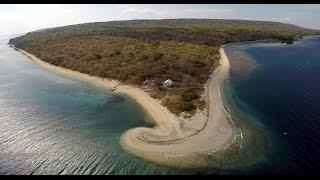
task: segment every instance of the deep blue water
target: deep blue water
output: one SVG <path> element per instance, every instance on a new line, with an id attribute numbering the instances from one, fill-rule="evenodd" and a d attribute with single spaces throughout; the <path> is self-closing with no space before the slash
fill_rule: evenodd
<path id="1" fill-rule="evenodd" d="M 268 156 L 271 168 L 267 173 L 296 174 L 312 173 L 319 174 L 320 166 L 320 37 L 306 37 L 290 45 L 277 43 L 269 44 L 257 44 L 235 45 L 227 47 L 226 51 L 232 66 L 232 62 L 242 60 L 235 56 L 231 56 L 233 51 L 241 52 L 258 65 L 251 74 L 244 78 L 238 78 L 236 74 L 239 74 L 237 67 L 231 67 L 231 73 L 229 85 L 232 89 L 232 96 L 238 107 L 244 111 L 256 117 L 256 119 L 264 125 L 272 135 L 276 150 L 273 154 Z"/>

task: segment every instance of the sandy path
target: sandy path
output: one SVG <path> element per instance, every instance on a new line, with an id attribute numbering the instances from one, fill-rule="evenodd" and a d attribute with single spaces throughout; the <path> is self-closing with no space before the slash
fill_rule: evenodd
<path id="1" fill-rule="evenodd" d="M 65 76 L 84 81 L 109 90 L 114 90 L 114 92 L 124 94 L 130 97 L 140 104 L 148 115 L 155 123 L 155 127 L 151 128 L 141 127 L 130 129 L 123 134 L 121 138 L 121 145 L 131 153 L 149 160 L 165 163 L 166 159 L 173 157 L 179 157 L 183 158 L 196 153 L 200 154 L 213 152 L 226 147 L 231 143 L 235 136 L 235 128 L 227 113 L 223 107 L 221 100 L 220 87 L 229 74 L 229 62 L 222 47 L 220 48 L 221 58 L 221 64 L 217 70 L 211 75 L 206 88 L 206 92 L 208 115 L 208 119 L 203 115 L 196 116 L 195 120 L 198 127 L 196 128 L 189 125 L 193 131 L 185 132 L 181 127 L 181 122 L 185 121 L 172 113 L 157 100 L 152 98 L 148 93 L 136 87 L 129 85 L 122 85 L 119 81 L 108 79 L 95 77 L 75 71 L 52 65 L 39 59 L 33 55 L 21 49 L 15 48 L 16 49 L 43 67 L 51 71 L 61 74 Z"/>

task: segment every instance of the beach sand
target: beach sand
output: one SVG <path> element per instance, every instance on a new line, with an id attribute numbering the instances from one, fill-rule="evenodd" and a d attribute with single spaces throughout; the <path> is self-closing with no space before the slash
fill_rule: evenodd
<path id="1" fill-rule="evenodd" d="M 16 48 L 12 45 L 10 46 L 19 51 L 43 67 L 53 72 L 72 78 L 87 82 L 107 90 L 111 90 L 117 93 L 123 94 L 133 99 L 143 108 L 150 120 L 154 122 L 155 126 L 151 128 L 139 127 L 127 130 L 121 137 L 120 143 L 123 148 L 135 155 L 160 164 L 170 165 L 174 162 L 182 165 L 190 163 L 188 159 L 197 155 L 203 155 L 212 153 L 216 151 L 225 149 L 235 140 L 236 134 L 236 128 L 230 116 L 224 108 L 222 103 L 220 90 L 223 82 L 229 75 L 229 62 L 223 48 L 220 48 L 221 58 L 220 65 L 210 77 L 206 85 L 204 97 L 207 101 L 207 108 L 203 111 L 198 111 L 191 119 L 186 119 L 177 116 L 170 112 L 167 108 L 163 106 L 159 100 L 153 98 L 146 92 L 140 88 L 132 85 L 127 85 L 123 84 L 118 81 L 104 78 L 95 77 L 75 71 L 52 65 L 39 59 L 33 55 L 23 50 Z"/>

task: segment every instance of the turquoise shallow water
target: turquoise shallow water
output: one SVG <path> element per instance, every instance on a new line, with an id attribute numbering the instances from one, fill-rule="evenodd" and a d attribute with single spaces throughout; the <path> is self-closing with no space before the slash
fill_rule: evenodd
<path id="1" fill-rule="evenodd" d="M 138 106 L 131 100 L 99 89 L 83 82 L 66 78 L 51 72 L 46 71 L 6 45 L 8 39 L 4 38 L 0 40 L 0 174 L 169 174 L 173 173 L 172 169 L 158 166 L 135 157 L 122 150 L 119 144 L 119 137 L 125 131 L 133 127 L 142 126 L 147 126 L 144 114 Z M 183 173 L 183 170 L 176 170 L 175 173 Z"/>

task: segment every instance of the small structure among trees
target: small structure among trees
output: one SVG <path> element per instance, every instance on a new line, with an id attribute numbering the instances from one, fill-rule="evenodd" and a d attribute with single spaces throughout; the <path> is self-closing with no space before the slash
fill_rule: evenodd
<path id="1" fill-rule="evenodd" d="M 172 86 L 173 82 L 172 80 L 168 79 L 167 80 L 163 82 L 163 87 L 168 88 L 170 88 Z"/>

